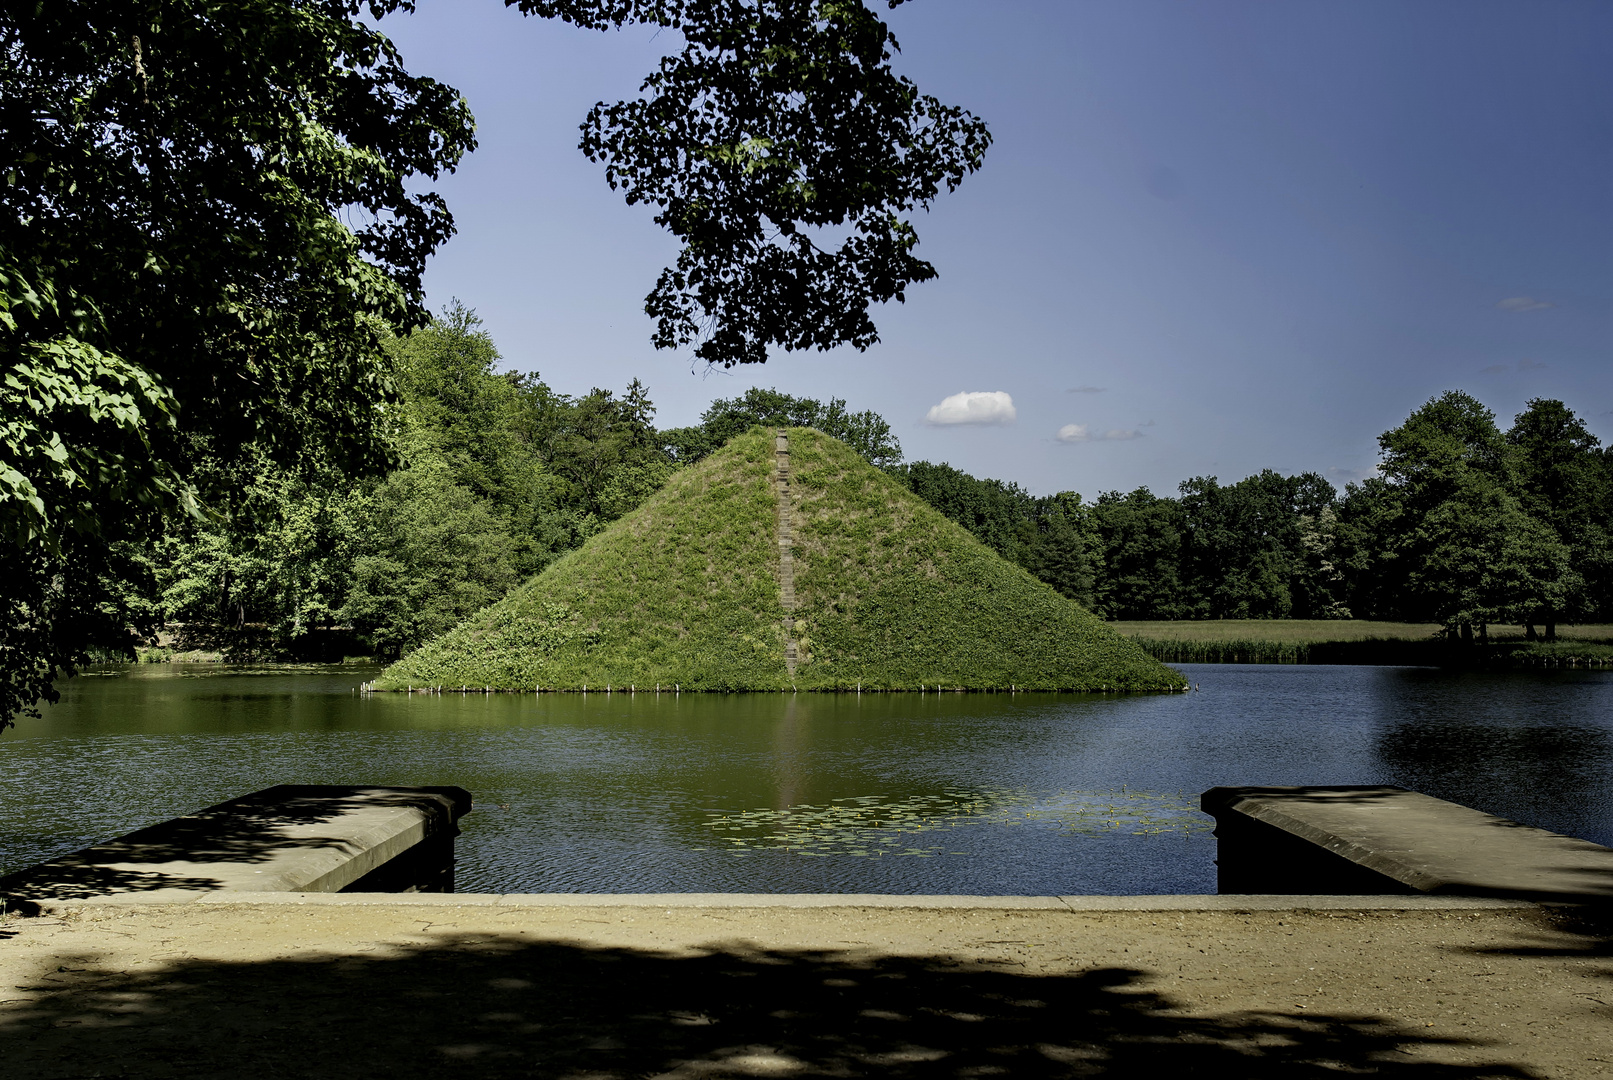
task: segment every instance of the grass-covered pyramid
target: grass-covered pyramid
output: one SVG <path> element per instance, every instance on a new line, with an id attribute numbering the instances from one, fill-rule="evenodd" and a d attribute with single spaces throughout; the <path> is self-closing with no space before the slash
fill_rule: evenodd
<path id="1" fill-rule="evenodd" d="M 774 431 L 755 429 L 674 478 L 646 503 L 506 597 L 390 667 L 374 685 L 378 689 L 435 686 L 534 691 L 674 686 L 687 690 L 916 690 L 920 688 L 1159 691 L 1181 689 L 1186 681 L 1081 608 L 996 554 L 839 442 L 812 429 L 789 430 L 798 665 L 792 678 L 785 663 L 787 635 L 781 590 Z"/>

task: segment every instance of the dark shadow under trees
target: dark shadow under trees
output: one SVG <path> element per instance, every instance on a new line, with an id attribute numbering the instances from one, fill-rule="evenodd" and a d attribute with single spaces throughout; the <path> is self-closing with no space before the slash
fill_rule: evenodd
<path id="1" fill-rule="evenodd" d="M 461 933 L 433 943 L 338 957 L 310 956 L 244 964 L 178 959 L 152 972 L 103 971 L 91 960 L 56 959 L 32 981 L 46 995 L 0 1020 L 10 1076 L 518 1076 L 583 1078 L 674 1076 L 1128 1077 L 1187 1076 L 1283 1078 L 1364 1074 L 1393 1077 L 1496 1078 L 1532 1075 L 1485 1054 L 1480 1041 L 1452 1039 L 1369 1016 L 1269 1011 L 1206 1016 L 1185 1013 L 1140 970 L 1109 967 L 1060 976 L 1026 975 L 992 964 L 932 958 L 864 957 L 833 951 L 763 951 L 735 944 L 690 957 Z M 1459 1045 L 1480 1062 L 1455 1066 L 1430 1060 Z"/>

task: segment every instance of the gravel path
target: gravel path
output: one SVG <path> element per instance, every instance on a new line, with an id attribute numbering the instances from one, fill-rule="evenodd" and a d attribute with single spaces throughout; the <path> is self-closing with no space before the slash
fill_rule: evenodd
<path id="1" fill-rule="evenodd" d="M 0 922 L 0 1077 L 403 1077 L 428 1075 L 561 1078 L 874 1076 L 1567 1077 L 1613 1076 L 1613 938 L 1582 922 L 1534 909 L 1471 911 L 1114 911 L 579 907 L 383 904 L 344 906 L 255 905 L 106 907 Z"/>

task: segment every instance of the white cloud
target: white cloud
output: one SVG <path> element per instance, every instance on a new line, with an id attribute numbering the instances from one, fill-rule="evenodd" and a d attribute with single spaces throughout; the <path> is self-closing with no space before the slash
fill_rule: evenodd
<path id="1" fill-rule="evenodd" d="M 1526 296 L 1520 296 L 1503 299 L 1497 302 L 1495 306 L 1500 310 L 1517 313 L 1551 308 L 1556 306 L 1549 302 Z"/>
<path id="2" fill-rule="evenodd" d="M 1542 362 L 1530 358 L 1526 358 L 1518 362 L 1517 366 L 1519 371 L 1525 371 L 1545 369 L 1548 365 Z"/>
<path id="3" fill-rule="evenodd" d="M 1504 374 L 1511 370 L 1509 366 L 1505 364 L 1492 364 L 1481 369 L 1481 373 L 1486 374 Z"/>
<path id="4" fill-rule="evenodd" d="M 1080 394 L 1095 394 L 1105 392 L 1107 388 L 1098 387 L 1089 385 L 1084 385 L 1077 387 L 1071 388 L 1066 392 Z"/>
<path id="5" fill-rule="evenodd" d="M 1134 429 L 1113 429 L 1102 431 L 1092 431 L 1088 425 L 1071 423 L 1061 427 L 1056 436 L 1058 441 L 1069 443 L 1093 441 L 1122 441 L 1143 438 L 1142 432 Z"/>
<path id="6" fill-rule="evenodd" d="M 1009 425 L 1015 422 L 1017 415 L 1011 396 L 1003 391 L 965 392 L 949 396 L 927 412 L 926 424 L 939 426 L 958 425 Z"/>

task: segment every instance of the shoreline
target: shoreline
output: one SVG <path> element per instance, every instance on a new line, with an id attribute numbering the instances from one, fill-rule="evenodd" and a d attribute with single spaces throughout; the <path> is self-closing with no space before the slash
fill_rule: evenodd
<path id="1" fill-rule="evenodd" d="M 158 896 L 133 892 L 99 897 L 13 901 L 11 910 L 0 914 L 29 918 L 22 904 L 46 916 L 116 909 L 195 907 L 390 907 L 732 909 L 759 910 L 856 909 L 931 911 L 974 910 L 984 911 L 1113 912 L 1402 911 L 1516 911 L 1543 907 L 1530 901 L 1441 894 L 1342 895 L 1246 894 L 1077 894 L 1053 896 L 1013 895 L 842 893 L 564 893 L 292 892 L 198 891 L 187 897 L 166 889 Z"/>

